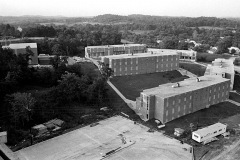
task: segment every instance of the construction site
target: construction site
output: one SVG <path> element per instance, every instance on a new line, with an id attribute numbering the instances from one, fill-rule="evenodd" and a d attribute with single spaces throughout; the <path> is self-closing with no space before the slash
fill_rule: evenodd
<path id="1" fill-rule="evenodd" d="M 21 160 L 59 160 L 66 159 L 71 160 L 75 159 L 96 160 L 106 159 L 131 160 L 161 159 L 168 160 L 178 159 L 181 160 L 192 160 L 193 156 L 193 151 L 190 145 L 181 143 L 178 140 L 166 137 L 162 133 L 155 131 L 151 131 L 149 128 L 121 116 L 115 116 L 110 118 L 65 134 L 40 143 L 18 151 L 15 153 L 19 158 Z"/>

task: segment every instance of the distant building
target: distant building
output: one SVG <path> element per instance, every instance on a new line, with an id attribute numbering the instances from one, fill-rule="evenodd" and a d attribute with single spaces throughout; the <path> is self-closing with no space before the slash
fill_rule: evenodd
<path id="1" fill-rule="evenodd" d="M 231 86 L 230 84 L 231 89 L 233 89 L 235 73 L 234 69 L 234 65 L 232 60 L 228 60 L 220 58 L 216 59 L 212 62 L 212 65 L 208 65 L 205 72 L 205 75 L 217 75 L 231 80 Z"/>
<path id="2" fill-rule="evenodd" d="M 13 53 L 17 55 L 22 54 L 26 54 L 26 47 L 28 47 L 28 45 L 33 53 L 33 56 L 30 56 L 31 60 L 29 62 L 30 65 L 37 65 L 38 63 L 38 58 L 37 43 L 18 43 L 16 44 L 11 44 L 8 46 L 3 46 L 3 48 L 9 48 L 13 50 Z"/>
<path id="3" fill-rule="evenodd" d="M 212 105 L 225 101 L 229 97 L 230 85 L 230 80 L 225 78 L 220 77 L 215 75 L 207 75 L 209 76 L 204 76 L 197 78 L 189 78 L 177 83 L 172 83 L 164 84 L 154 88 L 143 90 L 140 95 L 136 100 L 136 107 L 135 112 L 145 121 L 155 118 L 154 119 L 160 120 L 163 124 L 185 115 L 195 112 L 202 109 L 207 108 Z"/>
<path id="4" fill-rule="evenodd" d="M 114 72 L 114 76 L 133 75 L 140 74 L 144 74 L 151 73 L 168 71 L 177 70 L 179 67 L 179 55 L 175 53 L 163 53 L 159 54 L 153 53 L 140 53 L 136 54 L 129 54 L 115 55 L 102 57 L 102 62 L 108 65 Z"/>
<path id="5" fill-rule="evenodd" d="M 217 52 L 218 48 L 216 47 L 211 47 L 209 48 L 211 49 L 207 50 L 207 53 L 211 54 L 215 54 Z"/>
<path id="6" fill-rule="evenodd" d="M 237 47 L 230 47 L 229 49 L 228 47 L 229 53 L 232 53 L 232 50 L 235 50 L 235 53 L 233 54 L 239 54 L 240 53 L 240 49 Z"/>
<path id="7" fill-rule="evenodd" d="M 38 57 L 39 65 L 51 65 L 51 59 L 57 57 L 55 55 L 41 54 L 40 53 Z"/>
<path id="8" fill-rule="evenodd" d="M 96 46 L 91 46 L 85 47 L 85 57 L 88 58 L 100 58 L 102 56 L 116 55 L 123 54 L 140 53 L 145 53 L 146 51 L 146 45 L 144 44 L 125 44 L 121 45 L 114 45 Z"/>
<path id="9" fill-rule="evenodd" d="M 192 50 L 180 50 L 166 49 L 162 49 L 148 48 L 147 50 L 148 52 L 159 53 L 167 53 L 172 54 L 176 53 L 180 56 L 180 60 L 196 61 L 197 57 L 197 52 Z"/>

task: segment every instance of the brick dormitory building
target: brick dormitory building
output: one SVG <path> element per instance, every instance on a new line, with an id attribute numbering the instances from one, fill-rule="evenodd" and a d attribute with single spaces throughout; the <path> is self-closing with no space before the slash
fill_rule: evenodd
<path id="1" fill-rule="evenodd" d="M 143 120 L 147 121 L 153 118 L 160 120 L 162 123 L 166 123 L 180 117 L 197 111 L 202 109 L 207 108 L 212 105 L 225 101 L 229 97 L 230 85 L 230 80 L 216 75 L 207 75 L 197 78 L 189 78 L 177 83 L 172 83 L 164 84 L 154 88 L 143 90 L 140 95 L 136 100 L 136 111 L 140 116 Z"/>
<path id="2" fill-rule="evenodd" d="M 108 65 L 114 72 L 114 76 L 134 75 L 139 74 L 144 74 L 151 73 L 168 71 L 177 70 L 179 67 L 179 56 L 178 54 L 170 53 L 163 53 L 159 54 L 151 53 L 139 53 L 137 54 L 125 54 L 108 56 L 102 57 L 102 62 Z"/>
<path id="3" fill-rule="evenodd" d="M 146 51 L 146 45 L 144 44 L 125 44 L 121 45 L 113 45 L 95 46 L 91 46 L 85 47 L 85 57 L 88 58 L 98 58 L 102 56 L 116 55 L 123 54 L 141 53 L 145 53 Z"/>

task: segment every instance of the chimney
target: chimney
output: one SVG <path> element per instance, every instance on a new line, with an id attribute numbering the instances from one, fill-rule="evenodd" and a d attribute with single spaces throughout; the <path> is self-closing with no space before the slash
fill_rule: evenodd
<path id="1" fill-rule="evenodd" d="M 200 82 L 201 81 L 200 78 L 197 77 L 196 82 Z"/>

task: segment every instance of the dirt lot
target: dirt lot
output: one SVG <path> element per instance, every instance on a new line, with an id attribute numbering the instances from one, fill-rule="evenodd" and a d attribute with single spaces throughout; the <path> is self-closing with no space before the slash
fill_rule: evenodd
<path id="1" fill-rule="evenodd" d="M 99 122 L 94 125 L 87 126 L 37 144 L 21 150 L 16 153 L 21 160 L 31 159 L 38 160 L 51 160 L 53 159 L 58 160 L 63 159 L 68 160 L 79 159 L 92 160 L 96 159 L 129 160 L 144 160 L 148 159 L 155 160 L 161 159 L 168 160 L 178 159 L 179 160 L 192 160 L 191 146 L 187 144 L 182 144 L 177 140 L 169 138 L 158 132 L 149 132 L 149 128 L 122 117 L 120 116 L 115 116 Z"/>
<path id="2" fill-rule="evenodd" d="M 183 76 L 177 71 L 171 71 L 167 72 L 163 72 L 148 74 L 139 75 L 123 76 L 114 77 L 110 80 L 117 89 L 128 99 L 135 101 L 137 96 L 138 97 L 139 97 L 141 92 L 145 89 L 147 89 L 159 86 L 159 85 L 171 82 L 175 82 L 184 80 L 184 79 L 188 78 L 187 76 Z"/>

